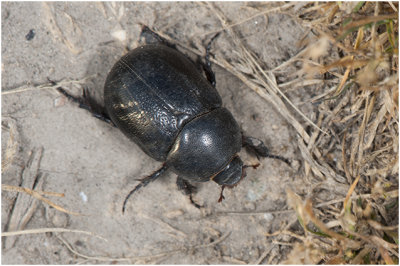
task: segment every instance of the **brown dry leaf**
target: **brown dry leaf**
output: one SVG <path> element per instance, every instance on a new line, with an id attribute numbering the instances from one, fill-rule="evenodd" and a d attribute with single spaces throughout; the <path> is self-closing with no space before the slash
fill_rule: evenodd
<path id="1" fill-rule="evenodd" d="M 323 251 L 316 246 L 313 245 L 312 241 L 308 241 L 305 243 L 295 243 L 294 247 L 291 251 L 287 257 L 287 260 L 284 261 L 283 264 L 301 265 L 308 264 L 317 264 L 324 258 L 325 254 Z"/>
<path id="2" fill-rule="evenodd" d="M 331 230 L 321 221 L 315 216 L 313 211 L 312 210 L 312 204 L 310 200 L 307 200 L 306 202 L 305 209 L 306 210 L 304 210 L 309 218 L 309 220 L 313 223 L 324 233 L 335 239 L 345 241 L 350 243 L 351 241 L 343 236 Z M 358 246 L 358 243 L 353 243 L 352 247 L 357 246 Z"/>
<path id="3" fill-rule="evenodd" d="M 378 78 L 378 76 L 375 70 L 378 66 L 380 62 L 379 60 L 371 59 L 368 64 L 357 73 L 355 80 L 360 86 L 363 89 L 367 89 L 372 85 L 377 82 Z"/>
<path id="4" fill-rule="evenodd" d="M 384 226 L 378 222 L 373 220 L 369 220 L 367 221 L 369 225 L 371 225 L 374 229 L 379 230 L 396 230 L 398 229 L 398 225 L 390 226 Z"/>
<path id="5" fill-rule="evenodd" d="M 351 260 L 351 264 L 364 264 L 365 262 L 363 261 L 365 256 L 372 251 L 372 248 L 370 246 L 366 246 Z"/>
<path id="6" fill-rule="evenodd" d="M 304 228 L 307 223 L 308 223 L 308 220 L 304 212 L 304 203 L 300 196 L 295 193 L 290 189 L 288 189 L 286 190 L 287 198 L 287 202 L 289 206 L 290 207 L 296 211 L 297 217 Z"/>
<path id="7" fill-rule="evenodd" d="M 398 19 L 398 14 L 394 13 L 392 14 L 383 15 L 377 16 L 372 16 L 361 19 L 350 23 L 345 26 L 342 30 L 342 32 L 346 32 L 347 30 L 368 24 L 372 22 L 376 22 L 388 19 Z"/>
<path id="8" fill-rule="evenodd" d="M 364 66 L 370 61 L 366 59 L 359 59 L 355 60 L 353 56 L 349 56 L 349 57 L 342 58 L 332 63 L 322 67 L 320 70 L 320 73 L 325 73 L 330 70 L 334 68 L 343 67 L 347 67 L 353 70 Z"/>
<path id="9" fill-rule="evenodd" d="M 349 190 L 344 201 L 343 208 L 343 212 L 349 211 L 351 207 L 351 202 L 349 202 L 349 200 L 353 192 L 356 187 L 357 184 L 360 179 L 361 176 L 359 175 L 354 181 Z"/>
<path id="10" fill-rule="evenodd" d="M 389 265 L 395 265 L 394 261 L 392 260 L 387 251 L 380 247 L 379 250 L 380 253 L 384 259 L 385 263 Z"/>
<path id="11" fill-rule="evenodd" d="M 329 258 L 325 261 L 325 264 L 329 265 L 333 265 L 346 264 L 346 260 L 345 260 L 343 255 L 340 252 L 339 254 L 333 257 Z"/>
<path id="12" fill-rule="evenodd" d="M 331 44 L 330 39 L 326 36 L 322 36 L 316 41 L 318 42 L 313 43 L 307 48 L 305 53 L 304 54 L 304 58 L 311 58 L 312 60 L 316 60 L 321 57 L 327 55 L 328 51 L 329 53 L 329 48 Z"/>

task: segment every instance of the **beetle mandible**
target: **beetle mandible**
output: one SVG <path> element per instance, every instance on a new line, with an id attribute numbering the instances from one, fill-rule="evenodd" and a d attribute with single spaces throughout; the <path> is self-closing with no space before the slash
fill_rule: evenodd
<path id="1" fill-rule="evenodd" d="M 270 154 L 266 146 L 258 139 L 242 135 L 240 128 L 230 111 L 223 107 L 221 98 L 215 87 L 215 77 L 209 60 L 211 43 L 218 35 L 214 36 L 206 47 L 206 60 L 202 65 L 207 78 L 202 75 L 191 60 L 176 49 L 174 45 L 170 43 L 144 25 L 141 34 L 149 34 L 159 42 L 155 44 L 147 44 L 134 49 L 120 59 L 113 67 L 107 77 L 104 88 L 104 98 L 105 110 L 97 113 L 88 101 L 88 94 L 85 89 L 82 98 L 74 97 L 61 88 L 57 89 L 71 100 L 79 103 L 81 108 L 89 110 L 94 116 L 119 128 L 128 138 L 136 143 L 144 152 L 155 160 L 163 162 L 163 166 L 152 174 L 142 179 L 140 183 L 131 191 L 125 199 L 122 210 L 124 213 L 127 200 L 134 192 L 160 177 L 168 168 L 178 175 L 177 180 L 178 188 L 190 196 L 190 200 L 197 208 L 201 207 L 191 199 L 195 187 L 189 182 L 204 182 L 212 180 L 222 186 L 220 201 L 224 187 L 234 187 L 245 175 L 245 166 L 238 155 L 243 145 L 260 157 L 267 157 L 279 159 L 289 164 L 288 160 L 280 156 Z"/>

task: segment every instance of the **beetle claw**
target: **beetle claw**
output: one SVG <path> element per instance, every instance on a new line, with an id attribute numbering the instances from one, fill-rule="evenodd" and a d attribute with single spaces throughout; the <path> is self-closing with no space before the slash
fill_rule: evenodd
<path id="1" fill-rule="evenodd" d="M 193 200 L 193 193 L 195 193 L 197 188 L 184 179 L 178 176 L 176 183 L 179 190 L 181 190 L 185 195 L 189 195 L 190 202 L 198 209 L 202 208 L 204 207 L 200 205 Z"/>
<path id="2" fill-rule="evenodd" d="M 218 200 L 218 203 L 221 203 L 223 199 L 224 201 L 225 198 L 223 194 L 223 192 L 225 188 L 224 184 L 221 188 L 220 196 Z"/>
<path id="3" fill-rule="evenodd" d="M 191 193 L 189 197 L 189 198 L 191 202 L 195 207 L 199 209 L 203 208 L 204 207 L 200 205 L 193 200 L 192 195 Z"/>

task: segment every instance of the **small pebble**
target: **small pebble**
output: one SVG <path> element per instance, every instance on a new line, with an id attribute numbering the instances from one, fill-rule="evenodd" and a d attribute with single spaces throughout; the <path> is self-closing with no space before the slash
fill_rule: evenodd
<path id="1" fill-rule="evenodd" d="M 36 34 L 34 29 L 31 29 L 25 37 L 27 41 L 28 41 L 32 40 L 35 36 L 35 34 Z"/>
<path id="2" fill-rule="evenodd" d="M 86 195 L 82 190 L 79 194 L 81 196 L 82 200 L 82 201 L 86 203 L 88 199 Z"/>
<path id="3" fill-rule="evenodd" d="M 66 97 L 57 97 L 54 101 L 54 107 L 59 107 L 65 105 L 66 101 Z"/>
<path id="4" fill-rule="evenodd" d="M 113 37 L 118 40 L 122 42 L 124 42 L 126 39 L 126 31 L 124 30 L 118 30 L 116 31 L 115 31 L 111 33 L 112 37 Z"/>
<path id="5" fill-rule="evenodd" d="M 269 222 L 273 220 L 274 216 L 273 215 L 269 213 L 265 213 L 263 216 L 266 221 Z"/>
<path id="6" fill-rule="evenodd" d="M 257 199 L 257 195 L 255 194 L 253 190 L 249 190 L 246 196 L 247 196 L 247 198 L 251 201 L 255 201 Z"/>

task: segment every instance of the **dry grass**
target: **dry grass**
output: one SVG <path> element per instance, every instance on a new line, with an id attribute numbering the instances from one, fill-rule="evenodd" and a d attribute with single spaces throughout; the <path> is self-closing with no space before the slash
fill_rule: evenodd
<path id="1" fill-rule="evenodd" d="M 334 92 L 324 97 L 319 107 L 322 127 L 330 133 L 326 135 L 318 134 L 317 141 L 307 150 L 320 149 L 325 156 L 321 158 L 307 158 L 317 162 L 321 159 L 344 177 L 348 186 L 348 193 L 343 203 L 330 205 L 316 209 L 312 209 L 312 201 L 317 203 L 318 195 L 317 190 L 309 194 L 305 203 L 292 193 L 287 194 L 292 207 L 297 206 L 296 210 L 306 237 L 303 254 L 310 254 L 303 259 L 312 262 L 365 264 L 398 263 L 398 30 L 398 4 L 387 3 L 353 2 L 340 5 L 333 3 L 307 5 L 301 12 L 310 27 L 318 30 L 317 41 L 308 46 L 304 59 L 309 59 L 300 71 L 310 77 L 322 79 L 324 73 L 339 79 Z M 295 248 L 288 258 L 289 263 L 302 262 L 297 254 L 299 250 Z M 366 197 L 350 197 L 364 193 L 371 193 Z M 341 158 L 336 161 L 329 158 Z M 325 245 L 316 244 L 322 241 Z"/>
<path id="2" fill-rule="evenodd" d="M 217 9 L 213 10 L 239 52 L 237 59 L 216 57 L 216 62 L 235 75 L 266 100 L 273 104 L 298 133 L 298 144 L 301 154 L 307 191 L 298 192 L 288 191 L 288 203 L 296 212 L 301 228 L 290 226 L 275 234 L 269 234 L 277 244 L 294 245 L 285 262 L 293 264 L 315 263 L 398 264 L 398 14 L 398 3 L 351 2 L 347 3 L 302 3 L 300 7 L 293 5 L 293 9 L 285 5 L 285 12 L 308 28 L 313 35 L 309 34 L 299 45 L 305 47 L 298 55 L 272 70 L 266 70 L 253 54 L 239 39 L 227 20 Z M 310 122 L 285 95 L 285 90 L 293 84 L 313 85 L 319 95 L 307 101 L 319 105 L 315 110 L 316 121 Z M 296 67 L 297 71 L 291 81 L 278 85 L 275 76 L 286 69 Z M 289 236 L 291 240 L 282 242 L 283 236 Z M 298 194 L 304 194 L 305 201 Z M 313 126 L 310 130 L 306 130 L 309 125 Z"/>

